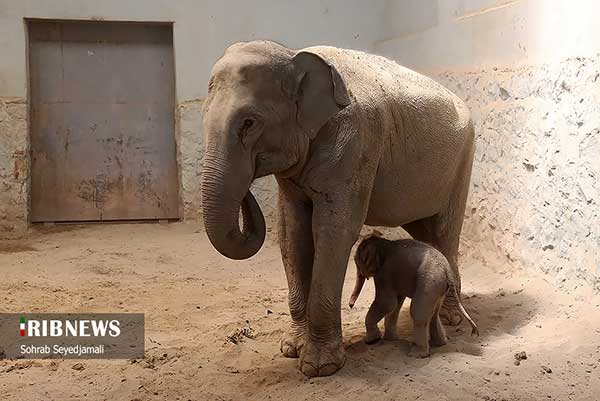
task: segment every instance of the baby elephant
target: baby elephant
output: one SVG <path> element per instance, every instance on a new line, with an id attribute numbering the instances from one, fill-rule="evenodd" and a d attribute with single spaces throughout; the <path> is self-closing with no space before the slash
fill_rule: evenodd
<path id="1" fill-rule="evenodd" d="M 439 317 L 439 312 L 447 293 L 451 291 L 458 301 L 458 307 L 461 313 L 468 321 L 472 328 L 472 335 L 479 335 L 478 327 L 465 310 L 453 282 L 451 268 L 443 254 L 431 246 L 415 240 L 404 240 L 390 241 L 375 235 L 367 238 L 361 242 L 356 252 L 355 261 L 357 268 L 357 275 L 355 287 L 348 304 L 352 308 L 358 297 L 366 278 L 374 277 L 375 287 L 375 298 L 366 316 L 366 343 L 371 344 L 382 338 L 377 325 L 380 320 L 385 317 L 385 328 L 384 339 L 398 339 L 397 318 L 405 297 L 412 298 L 410 310 L 414 325 L 413 332 L 413 343 L 409 355 L 422 358 L 430 355 L 429 345 L 438 346 L 446 344 L 447 340 L 444 329 Z"/>

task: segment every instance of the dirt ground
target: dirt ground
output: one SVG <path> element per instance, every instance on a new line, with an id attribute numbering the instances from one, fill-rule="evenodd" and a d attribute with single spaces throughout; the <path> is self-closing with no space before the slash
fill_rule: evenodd
<path id="1" fill-rule="evenodd" d="M 306 379 L 296 368 L 297 360 L 284 358 L 279 351 L 279 339 L 289 320 L 286 301 L 287 288 L 279 251 L 272 234 L 264 248 L 251 260 L 240 262 L 226 260 L 214 251 L 198 225 L 180 223 L 167 225 L 142 224 L 126 225 L 60 226 L 37 232 L 26 240 L 0 242 L 0 296 L 3 312 L 144 312 L 146 317 L 146 358 L 138 361 L 118 360 L 0 360 L 0 399 L 13 400 L 365 400 L 600 400 L 600 297 L 593 297 L 583 288 L 578 293 L 558 291 L 540 276 L 507 269 L 500 263 L 490 266 L 463 256 L 462 270 L 465 304 L 480 326 L 481 337 L 470 337 L 467 324 L 448 330 L 449 345 L 435 349 L 430 359 L 418 360 L 407 357 L 411 324 L 406 305 L 400 317 L 402 340 L 368 346 L 363 343 L 363 320 L 374 293 L 370 280 L 353 311 L 346 306 L 354 278 L 353 263 L 349 267 L 344 290 L 343 324 L 347 358 L 345 368 L 332 377 Z M 515 365 L 515 354 L 524 350 L 528 358 Z"/>

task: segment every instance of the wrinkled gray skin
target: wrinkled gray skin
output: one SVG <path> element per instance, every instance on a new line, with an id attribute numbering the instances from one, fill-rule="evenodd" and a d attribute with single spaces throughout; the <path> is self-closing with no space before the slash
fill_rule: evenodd
<path id="1" fill-rule="evenodd" d="M 345 360 L 341 328 L 341 298 L 343 281 L 351 249 L 363 225 L 402 226 L 414 237 L 434 245 L 450 260 L 458 284 L 457 252 L 472 164 L 474 133 L 468 110 L 458 98 L 437 83 L 382 57 L 331 47 L 314 47 L 296 51 L 268 41 L 255 41 L 231 45 L 213 67 L 204 111 L 205 155 L 201 189 L 203 218 L 210 241 L 221 254 L 234 259 L 247 259 L 261 248 L 265 234 L 264 217 L 249 189 L 253 179 L 274 173 L 279 185 L 279 236 L 283 262 L 288 282 L 291 325 L 281 340 L 281 352 L 288 357 L 299 357 L 299 367 L 306 376 L 328 376 L 342 367 Z M 240 208 L 244 219 L 243 230 L 239 226 Z"/>
<path id="2" fill-rule="evenodd" d="M 444 255 L 436 249 L 422 242 L 408 239 L 392 241 L 376 236 L 371 236 L 360 243 L 355 255 L 355 262 L 357 269 L 356 284 L 348 305 L 353 308 L 363 286 L 365 279 L 374 278 L 376 294 L 365 319 L 366 331 L 365 343 L 372 344 L 383 338 L 377 325 L 385 317 L 384 340 L 398 340 L 397 323 L 399 312 L 406 297 L 411 298 L 410 314 L 413 321 L 413 343 L 409 355 L 421 358 L 430 356 L 430 346 L 442 346 L 448 342 L 439 314 L 446 295 L 453 295 L 457 300 L 459 311 L 471 325 L 473 335 L 479 335 L 478 327 L 466 311 L 456 290 L 451 267 Z"/>

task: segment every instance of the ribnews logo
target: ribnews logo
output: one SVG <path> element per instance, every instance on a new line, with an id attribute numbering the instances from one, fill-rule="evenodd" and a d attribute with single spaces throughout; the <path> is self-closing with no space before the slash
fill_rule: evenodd
<path id="1" fill-rule="evenodd" d="M 0 314 L 0 358 L 95 358 L 121 359 L 144 358 L 144 315 L 137 313 L 64 314 Z"/>
<path id="2" fill-rule="evenodd" d="M 78 320 L 74 321 L 68 320 L 37 320 L 27 319 L 23 316 L 20 316 L 19 322 L 19 336 L 22 337 L 59 337 L 63 336 L 84 337 L 94 336 L 95 337 L 104 337 L 108 335 L 112 337 L 117 337 L 121 334 L 120 321 L 115 319 L 111 320 Z"/>

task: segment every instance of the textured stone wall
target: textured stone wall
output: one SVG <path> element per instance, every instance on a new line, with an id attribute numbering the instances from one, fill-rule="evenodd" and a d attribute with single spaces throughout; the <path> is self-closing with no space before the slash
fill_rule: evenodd
<path id="1" fill-rule="evenodd" d="M 10 97 L 0 98 L 0 238 L 15 238 L 27 234 L 28 221 L 29 155 L 29 137 L 27 129 L 27 105 L 25 99 Z M 177 108 L 176 138 L 178 147 L 178 163 L 180 171 L 180 191 L 181 207 L 180 214 L 184 220 L 194 220 L 200 218 L 201 197 L 200 186 L 204 146 L 202 132 L 202 108 L 203 100 L 199 99 L 180 103 Z M 254 182 L 252 190 L 262 208 L 270 228 L 274 227 L 277 198 L 277 186 L 274 177 L 265 177 Z"/>
<path id="2" fill-rule="evenodd" d="M 0 97 L 0 237 L 17 237 L 25 234 L 27 227 L 28 193 L 29 167 L 27 121 L 27 106 L 24 98 Z"/>
<path id="3" fill-rule="evenodd" d="M 178 161 L 180 172 L 180 197 L 182 200 L 183 213 L 179 213 L 186 219 L 196 219 L 200 217 L 200 183 L 202 159 L 204 150 L 202 136 L 202 110 L 203 100 L 198 99 L 180 103 L 177 109 L 177 113 L 176 136 L 178 148 Z"/>
<path id="4" fill-rule="evenodd" d="M 584 281 L 600 291 L 600 183 L 600 63 L 599 59 L 574 58 L 562 62 L 528 67 L 440 73 L 433 77 L 465 100 L 471 110 L 476 127 L 477 141 L 470 197 L 465 218 L 461 250 L 464 257 L 489 258 L 515 268 L 535 269 L 546 273 L 562 287 L 572 288 Z M 186 219 L 197 218 L 200 212 L 200 181 L 203 146 L 201 128 L 201 100 L 179 104 L 179 136 L 182 195 Z M 270 228 L 275 231 L 277 184 L 271 176 L 254 182 L 252 189 L 264 212 Z"/>
<path id="5" fill-rule="evenodd" d="M 596 58 L 575 58 L 538 66 L 436 74 L 434 78 L 465 100 L 472 112 L 476 128 L 477 144 L 470 198 L 463 234 L 463 253 L 475 253 L 498 258 L 508 264 L 546 272 L 563 287 L 572 288 L 584 281 L 600 292 L 600 60 Z"/>
<path id="6" fill-rule="evenodd" d="M 528 67 L 440 73 L 433 77 L 465 100 L 472 111 L 477 133 L 477 147 L 469 202 L 463 233 L 462 252 L 468 255 L 494 258 L 510 265 L 547 272 L 563 287 L 571 288 L 585 281 L 600 292 L 600 207 L 600 74 L 600 60 L 584 58 L 574 58 L 562 62 Z M 0 237 L 19 236 L 26 232 L 27 224 L 29 166 L 26 100 L 21 98 L 0 98 L 0 233 Z M 200 183 L 203 152 L 201 100 L 192 100 L 178 104 L 177 135 L 181 184 L 182 214 L 185 219 L 197 219 L 200 214 Z M 252 189 L 263 209 L 270 228 L 274 230 L 277 190 L 275 179 L 268 177 L 254 182 Z"/>

